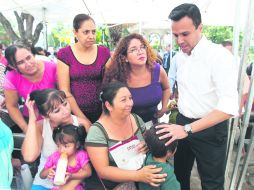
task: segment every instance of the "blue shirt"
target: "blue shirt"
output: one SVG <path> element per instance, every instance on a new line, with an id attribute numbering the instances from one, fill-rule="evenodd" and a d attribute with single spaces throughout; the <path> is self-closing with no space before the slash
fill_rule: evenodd
<path id="1" fill-rule="evenodd" d="M 176 81 L 177 67 L 177 60 L 176 62 L 177 58 L 177 53 L 176 56 L 173 57 L 170 68 L 168 74 L 169 83 L 170 83 L 171 92 L 173 92 L 173 88 Z"/>
<path id="2" fill-rule="evenodd" d="M 163 68 L 168 68 L 168 58 L 170 57 L 170 53 L 166 53 L 165 55 L 164 53 L 163 64 Z"/>
<path id="3" fill-rule="evenodd" d="M 11 160 L 11 156 L 13 149 L 14 145 L 12 133 L 8 126 L 6 126 L 0 119 L 0 169 L 0 189 L 8 190 L 12 188 L 10 188 L 13 176 L 13 170 Z"/>

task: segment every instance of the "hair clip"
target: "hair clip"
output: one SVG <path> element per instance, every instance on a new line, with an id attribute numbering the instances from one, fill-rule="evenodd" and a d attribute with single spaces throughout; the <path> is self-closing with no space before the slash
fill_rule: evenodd
<path id="1" fill-rule="evenodd" d="M 102 101 L 104 101 L 102 99 L 103 91 L 101 91 L 99 95 L 99 100 Z"/>

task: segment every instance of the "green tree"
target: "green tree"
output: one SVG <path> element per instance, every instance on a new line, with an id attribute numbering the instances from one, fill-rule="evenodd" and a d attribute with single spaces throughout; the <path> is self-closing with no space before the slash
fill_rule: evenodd
<path id="1" fill-rule="evenodd" d="M 231 26 L 203 26 L 203 34 L 210 40 L 215 43 L 220 44 L 224 41 L 226 40 L 228 41 L 232 41 L 233 43 L 233 27 Z M 239 41 L 239 50 L 238 54 L 240 55 L 241 53 L 243 37 L 243 32 L 240 32 Z M 248 59 L 249 62 L 254 60 L 254 47 L 252 47 L 249 52 Z M 178 49 L 180 47 L 175 44 L 174 47 L 174 49 Z M 254 45 L 254 38 L 253 40 L 252 39 Z"/>
<path id="2" fill-rule="evenodd" d="M 104 45 L 110 48 L 111 50 L 111 46 L 109 36 L 109 31 L 107 26 L 105 25 L 101 26 L 100 26 L 96 28 L 96 43 L 99 44 Z"/>
<path id="3" fill-rule="evenodd" d="M 204 26 L 203 31 L 203 32 L 207 38 L 215 43 L 216 43 L 220 44 L 221 42 L 226 40 L 233 41 L 233 27 L 231 26 Z M 241 57 L 242 50 L 243 34 L 243 32 L 240 32 L 239 41 L 239 49 L 238 53 Z M 248 58 L 248 62 L 250 62 L 254 60 L 254 47 L 252 46 L 249 50 Z M 252 44 L 254 44 L 254 36 L 252 39 Z"/>
<path id="4" fill-rule="evenodd" d="M 203 32 L 206 37 L 213 42 L 219 44 L 224 41 L 227 40 L 233 41 L 233 27 L 229 26 L 204 26 L 203 28 Z"/>
<path id="5" fill-rule="evenodd" d="M 71 43 L 72 39 L 73 38 L 74 38 L 71 30 L 64 26 L 64 24 L 60 23 L 58 23 L 51 31 L 51 32 L 48 36 L 48 46 L 54 47 L 56 49 L 63 47 Z"/>
<path id="6" fill-rule="evenodd" d="M 8 46 L 11 42 L 11 40 L 8 36 L 1 23 L 0 26 L 0 43 L 5 45 Z"/>
<path id="7" fill-rule="evenodd" d="M 23 12 L 19 15 L 17 11 L 14 11 L 14 15 L 15 15 L 18 27 L 18 33 L 15 32 L 9 20 L 0 12 L 0 21 L 4 29 L 10 38 L 13 44 L 14 43 L 20 43 L 20 42 L 27 45 L 28 46 L 32 46 L 36 44 L 38 42 L 40 34 L 43 28 L 43 26 L 42 22 L 38 23 L 36 26 L 34 32 L 33 30 L 34 18 L 31 14 L 27 13 L 23 13 Z"/>

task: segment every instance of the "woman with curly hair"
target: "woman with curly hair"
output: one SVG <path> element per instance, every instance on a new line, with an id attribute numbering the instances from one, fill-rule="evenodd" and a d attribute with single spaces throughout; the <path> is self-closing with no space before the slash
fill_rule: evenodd
<path id="1" fill-rule="evenodd" d="M 169 83 L 167 78 L 167 74 L 160 64 L 156 62 L 157 56 L 153 51 L 149 44 L 142 35 L 134 33 L 127 36 L 122 39 L 118 44 L 115 50 L 114 55 L 111 63 L 106 70 L 104 78 L 104 84 L 112 81 L 117 80 L 124 83 L 128 86 L 133 98 L 134 104 L 132 111 L 140 116 L 145 122 L 154 121 L 158 118 L 162 116 L 167 110 L 167 106 L 170 95 Z M 162 108 L 158 111 L 157 106 L 161 100 L 162 104 Z"/>

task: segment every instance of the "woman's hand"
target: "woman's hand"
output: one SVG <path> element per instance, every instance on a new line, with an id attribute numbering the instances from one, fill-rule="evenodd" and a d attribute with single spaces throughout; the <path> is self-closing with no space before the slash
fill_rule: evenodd
<path id="1" fill-rule="evenodd" d="M 155 133 L 158 134 L 166 133 L 162 135 L 158 138 L 160 139 L 164 139 L 166 138 L 173 137 L 165 144 L 166 146 L 168 145 L 175 140 L 180 139 L 182 139 L 188 136 L 188 134 L 184 131 L 184 127 L 180 125 L 172 124 L 164 124 L 156 126 L 156 129 L 160 129 Z"/>
<path id="2" fill-rule="evenodd" d="M 35 102 L 36 101 L 32 100 L 34 101 L 30 100 L 30 96 L 28 95 L 26 99 L 26 100 L 25 104 L 28 109 L 29 115 L 29 121 L 31 118 L 32 121 L 36 121 L 36 117 L 37 119 L 34 108 Z"/>
<path id="3" fill-rule="evenodd" d="M 139 153 L 147 154 L 146 153 L 148 152 L 148 148 L 145 142 L 146 141 L 142 141 L 138 144 L 137 148 Z"/>
<path id="4" fill-rule="evenodd" d="M 162 168 L 156 168 L 156 165 L 147 165 L 149 166 L 145 166 L 136 172 L 138 172 L 138 174 L 137 178 L 139 182 L 142 182 L 150 184 L 151 186 L 155 186 L 156 187 L 160 186 L 160 183 L 164 182 L 167 175 L 166 173 L 160 174 L 159 172 L 163 171 L 162 170 Z"/>

